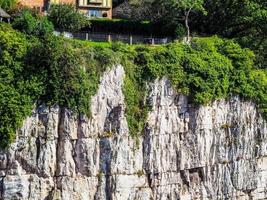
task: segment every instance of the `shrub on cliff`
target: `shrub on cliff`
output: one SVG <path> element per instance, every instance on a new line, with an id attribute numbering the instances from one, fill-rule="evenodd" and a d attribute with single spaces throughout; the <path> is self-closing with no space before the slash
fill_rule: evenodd
<path id="1" fill-rule="evenodd" d="M 165 46 L 155 47 L 139 47 L 135 49 L 136 55 L 133 59 L 134 64 L 138 66 L 132 68 L 136 70 L 131 70 L 131 76 L 126 76 L 124 89 L 126 96 L 127 111 L 126 113 L 130 127 L 132 133 L 136 135 L 143 127 L 138 129 L 138 124 L 143 126 L 146 116 L 147 108 L 143 100 L 145 93 L 139 91 L 145 91 L 145 82 L 152 81 L 158 77 L 166 77 L 170 79 L 174 88 L 181 92 L 189 95 L 195 105 L 207 104 L 214 100 L 228 97 L 232 94 L 238 94 L 249 100 L 254 100 L 264 115 L 267 116 L 267 86 L 266 71 L 257 69 L 254 65 L 254 55 L 252 51 L 242 48 L 232 40 L 228 40 L 214 37 L 208 38 L 199 38 L 194 40 L 191 47 L 180 43 L 172 43 Z"/>
<path id="2" fill-rule="evenodd" d="M 41 92 L 42 90 L 40 83 L 35 75 L 27 74 L 27 66 L 24 61 L 25 57 L 26 57 L 32 41 L 28 41 L 24 35 L 14 30 L 8 25 L 0 24 L 0 146 L 5 147 L 10 144 L 13 140 L 15 136 L 15 132 L 17 128 L 21 126 L 23 121 L 25 117 L 31 114 L 32 105 Z"/>
<path id="3" fill-rule="evenodd" d="M 90 103 L 91 97 L 97 90 L 101 74 L 105 71 L 106 67 L 111 65 L 113 63 L 118 63 L 114 54 L 114 52 L 107 48 L 96 47 L 92 48 L 85 47 L 77 43 L 61 37 L 51 35 L 45 38 L 45 40 L 37 45 L 31 50 L 31 54 L 27 58 L 27 62 L 32 68 L 31 74 L 38 74 L 39 79 L 43 83 L 44 93 L 38 98 L 43 102 L 49 105 L 58 104 L 61 106 L 67 107 L 78 113 L 84 113 L 90 115 Z"/>

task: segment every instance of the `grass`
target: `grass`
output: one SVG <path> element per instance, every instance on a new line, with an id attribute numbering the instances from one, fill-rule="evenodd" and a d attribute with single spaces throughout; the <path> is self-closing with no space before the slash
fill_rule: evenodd
<path id="1" fill-rule="evenodd" d="M 75 43 L 78 43 L 82 45 L 93 47 L 97 47 L 110 48 L 112 45 L 112 43 L 108 42 L 95 42 L 84 40 L 77 39 L 73 39 Z"/>
<path id="2" fill-rule="evenodd" d="M 116 41 L 114 42 L 95 42 L 86 40 L 76 39 L 72 39 L 73 41 L 73 43 L 83 45 L 81 46 L 97 47 L 110 48 L 116 43 L 121 43 L 127 47 L 128 48 L 132 50 L 136 49 L 137 48 L 151 48 L 149 49 L 157 48 L 159 46 L 163 46 L 167 44 L 159 45 L 143 44 L 135 44 L 129 45 L 129 44 Z"/>
<path id="3" fill-rule="evenodd" d="M 111 19 L 105 18 L 94 18 L 92 19 L 91 20 L 91 21 L 100 22 L 125 22 L 123 23 L 131 22 L 135 22 L 135 23 L 137 22 L 133 20 L 123 19 L 115 18 Z M 147 24 L 151 23 L 150 21 L 146 20 L 142 21 L 138 21 L 137 23 L 143 24 Z"/>

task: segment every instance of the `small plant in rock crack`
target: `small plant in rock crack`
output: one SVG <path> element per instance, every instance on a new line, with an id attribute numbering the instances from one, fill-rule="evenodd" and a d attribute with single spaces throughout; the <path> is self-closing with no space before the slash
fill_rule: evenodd
<path id="1" fill-rule="evenodd" d="M 138 170 L 137 172 L 137 176 L 140 177 L 144 175 L 145 174 L 143 170 Z"/>
<path id="2" fill-rule="evenodd" d="M 109 131 L 105 131 L 101 136 L 100 134 L 100 139 L 105 138 L 109 138 L 113 136 L 114 135 L 113 132 Z"/>
<path id="3" fill-rule="evenodd" d="M 99 171 L 97 175 L 98 180 L 101 181 L 102 181 L 102 179 L 104 175 L 104 173 L 100 171 Z"/>
<path id="4" fill-rule="evenodd" d="M 231 125 L 227 124 L 222 124 L 220 128 L 222 129 L 226 129 L 231 128 Z"/>

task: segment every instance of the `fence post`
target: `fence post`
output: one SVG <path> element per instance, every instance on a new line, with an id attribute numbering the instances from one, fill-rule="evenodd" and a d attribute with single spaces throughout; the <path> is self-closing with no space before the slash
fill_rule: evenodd
<path id="1" fill-rule="evenodd" d="M 108 37 L 108 41 L 110 44 L 111 40 L 111 35 L 109 33 Z"/>
<path id="2" fill-rule="evenodd" d="M 86 33 L 86 40 L 88 40 L 88 33 Z"/>
<path id="3" fill-rule="evenodd" d="M 130 36 L 130 45 L 134 44 L 133 43 L 133 38 L 131 34 Z"/>
<path id="4" fill-rule="evenodd" d="M 152 45 L 156 44 L 155 43 L 154 38 L 152 38 Z"/>

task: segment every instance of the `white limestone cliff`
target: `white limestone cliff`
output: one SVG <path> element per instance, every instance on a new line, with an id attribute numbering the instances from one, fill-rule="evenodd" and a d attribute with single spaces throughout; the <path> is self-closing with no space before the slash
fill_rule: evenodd
<path id="1" fill-rule="evenodd" d="M 101 80 L 97 94 L 92 99 L 92 115 L 90 119 L 82 115 L 78 116 L 67 109 L 56 106 L 50 107 L 41 106 L 34 110 L 31 116 L 26 119 L 22 128 L 18 131 L 16 141 L 8 150 L 0 152 L 0 185 L 1 199 L 14 200 L 141 200 L 230 199 L 267 199 L 267 124 L 258 111 L 254 103 L 246 101 L 234 96 L 226 100 L 218 100 L 207 106 L 193 107 L 187 97 L 175 92 L 167 79 L 156 80 L 153 84 L 149 85 L 147 101 L 153 109 L 149 114 L 144 134 L 139 138 L 139 144 L 130 136 L 125 115 L 125 105 L 122 90 L 124 71 L 122 66 L 117 66 L 105 73 Z"/>

